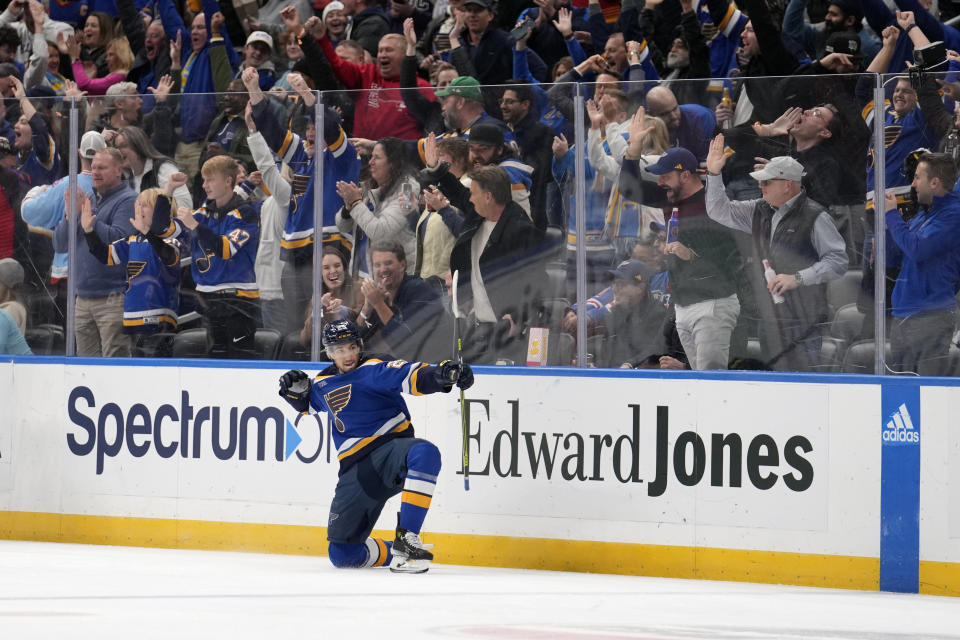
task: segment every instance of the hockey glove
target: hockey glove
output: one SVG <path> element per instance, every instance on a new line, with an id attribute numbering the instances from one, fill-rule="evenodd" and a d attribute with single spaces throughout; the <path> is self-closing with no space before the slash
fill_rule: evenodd
<path id="1" fill-rule="evenodd" d="M 456 383 L 460 377 L 461 373 L 459 364 L 450 360 L 444 360 L 438 364 L 434 370 L 434 375 L 438 384 L 448 389 Z"/>
<path id="2" fill-rule="evenodd" d="M 469 364 L 463 364 L 460 368 L 459 376 L 456 385 L 459 389 L 464 390 L 469 389 L 474 383 L 474 375 Z"/>
<path id="3" fill-rule="evenodd" d="M 311 383 L 308 376 L 305 372 L 298 370 L 290 370 L 281 376 L 280 381 L 280 388 L 279 395 L 285 399 L 293 408 L 300 412 L 306 412 L 309 408 L 309 400 L 311 387 Z"/>

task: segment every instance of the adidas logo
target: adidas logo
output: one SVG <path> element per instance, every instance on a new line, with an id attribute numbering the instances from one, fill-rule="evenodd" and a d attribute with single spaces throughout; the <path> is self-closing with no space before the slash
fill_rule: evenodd
<path id="1" fill-rule="evenodd" d="M 882 434 L 883 441 L 894 443 L 918 443 L 920 438 L 919 433 L 915 427 L 905 404 L 901 404 L 897 411 L 891 415 L 884 428 Z"/>

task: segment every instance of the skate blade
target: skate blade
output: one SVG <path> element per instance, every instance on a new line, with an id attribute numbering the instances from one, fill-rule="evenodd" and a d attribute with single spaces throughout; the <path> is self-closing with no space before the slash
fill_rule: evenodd
<path id="1" fill-rule="evenodd" d="M 427 572 L 430 564 L 430 560 L 412 560 L 396 557 L 389 567 L 390 571 L 395 573 L 418 574 Z"/>

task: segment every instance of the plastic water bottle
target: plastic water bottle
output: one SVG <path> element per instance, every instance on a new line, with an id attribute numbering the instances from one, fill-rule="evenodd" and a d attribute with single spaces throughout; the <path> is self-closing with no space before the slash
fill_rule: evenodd
<path id="1" fill-rule="evenodd" d="M 401 208 L 404 214 L 408 215 L 414 212 L 414 204 L 412 186 L 407 182 L 402 183 L 401 204 Z"/>
<path id="2" fill-rule="evenodd" d="M 777 275 L 770 263 L 768 259 L 763 259 L 764 275 L 767 282 L 769 284 L 773 278 Z M 774 304 L 779 304 L 784 302 L 784 297 L 781 295 L 771 293 Z"/>
<path id="3" fill-rule="evenodd" d="M 667 225 L 667 243 L 678 242 L 678 237 L 679 220 L 678 217 L 678 208 L 674 207 Z"/>

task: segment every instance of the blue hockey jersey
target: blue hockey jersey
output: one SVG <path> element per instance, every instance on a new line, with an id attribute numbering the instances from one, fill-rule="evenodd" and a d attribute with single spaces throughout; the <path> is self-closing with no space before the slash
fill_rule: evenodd
<path id="1" fill-rule="evenodd" d="M 179 306 L 180 254 L 174 241 L 167 242 L 174 251 L 169 263 L 163 262 L 144 235 L 137 234 L 113 242 L 109 248 L 107 266 L 125 265 L 127 273 L 127 287 L 124 297 L 124 311 L 123 324 L 125 333 L 153 332 L 158 329 L 161 323 L 165 323 L 177 329 L 177 310 Z"/>
<path id="2" fill-rule="evenodd" d="M 891 109 L 884 112 L 885 168 L 885 188 L 898 196 L 898 202 L 903 202 L 910 190 L 910 184 L 903 171 L 904 161 L 911 152 L 919 148 L 936 149 L 939 142 L 926 123 L 920 107 L 915 107 L 901 118 Z M 872 139 L 871 135 L 871 146 L 868 153 L 866 181 L 867 195 L 867 210 L 873 210 L 872 198 L 875 182 L 875 171 Z M 876 125 L 876 113 L 872 100 L 863 110 L 865 119 L 872 130 Z"/>
<path id="3" fill-rule="evenodd" d="M 419 395 L 450 391 L 438 383 L 433 374 L 435 367 L 426 363 L 395 360 L 384 354 L 364 356 L 358 368 L 341 375 L 335 365 L 330 365 L 316 376 L 310 392 L 310 406 L 312 410 L 329 412 L 334 424 L 332 435 L 342 473 L 379 446 L 395 438 L 415 436 L 410 414 L 401 393 Z"/>
<path id="4" fill-rule="evenodd" d="M 724 0 L 694 0 L 694 9 L 701 24 L 710 23 L 716 25 L 716 35 L 709 41 L 710 63 L 712 77 L 718 79 L 727 77 L 730 72 L 737 64 L 735 54 L 736 50 L 741 44 L 741 33 L 744 27 L 749 20 L 737 7 L 735 3 Z M 711 83 L 711 90 L 718 85 Z M 723 87 L 719 85 L 721 92 Z"/>
<path id="5" fill-rule="evenodd" d="M 252 111 L 257 127 L 264 139 L 280 160 L 289 166 L 294 174 L 288 213 L 281 241 L 280 260 L 297 263 L 308 260 L 312 257 L 315 230 L 314 219 L 315 161 L 307 152 L 307 148 L 300 136 L 290 130 L 283 130 L 265 101 L 253 106 Z M 361 163 L 355 148 L 346 137 L 337 114 L 328 108 L 323 125 L 323 139 L 326 147 L 323 151 L 322 200 L 323 244 L 338 243 L 349 255 L 354 238 L 343 234 L 337 229 L 335 220 L 336 212 L 345 205 L 334 187 L 337 181 L 358 182 Z"/>
<path id="6" fill-rule="evenodd" d="M 314 160 L 308 156 L 303 140 L 290 130 L 276 154 L 290 166 L 294 173 L 289 210 L 281 241 L 281 260 L 293 261 L 300 256 L 311 256 L 314 239 L 314 211 L 315 169 Z M 323 243 L 340 243 L 348 252 L 352 247 L 353 238 L 343 234 L 336 227 L 335 214 L 344 204 L 335 187 L 337 181 L 358 182 L 361 162 L 359 156 L 342 129 L 338 127 L 338 137 L 324 149 L 323 166 Z"/>
<path id="7" fill-rule="evenodd" d="M 51 184 L 60 178 L 60 160 L 55 141 L 49 133 L 45 122 L 38 112 L 28 121 L 32 131 L 32 148 L 20 169 L 21 172 L 28 176 L 31 186 L 35 186 Z"/>
<path id="8" fill-rule="evenodd" d="M 192 262 L 192 274 L 198 291 L 204 293 L 234 293 L 238 297 L 259 298 L 259 291 L 254 271 L 254 267 L 260 235 L 259 220 L 253 208 L 236 195 L 221 212 L 217 210 L 215 202 L 209 200 L 192 214 L 199 225 L 190 235 Z M 186 229 L 180 219 L 173 219 L 167 231 L 162 237 L 186 237 Z"/>

